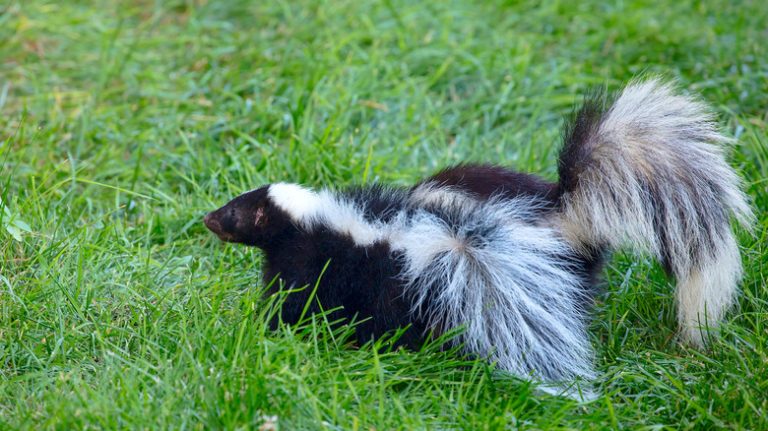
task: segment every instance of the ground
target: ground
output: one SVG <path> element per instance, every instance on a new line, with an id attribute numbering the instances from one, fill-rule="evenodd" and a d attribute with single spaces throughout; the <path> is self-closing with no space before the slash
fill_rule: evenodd
<path id="1" fill-rule="evenodd" d="M 768 429 L 768 249 L 768 147 L 768 3 L 760 1 L 682 0 L 655 7 L 652 2 L 465 1 L 429 2 L 355 0 L 297 1 L 79 1 L 9 0 L 0 9 L 0 429 L 500 429 Z M 727 316 L 722 335 L 703 352 L 677 344 L 671 281 L 648 258 L 618 255 L 611 260 L 591 331 L 596 352 L 598 400 L 588 403 L 544 395 L 523 382 L 498 377 L 488 364 L 439 350 L 379 352 L 371 346 L 351 347 L 347 328 L 332 333 L 321 319 L 297 329 L 266 330 L 257 251 L 219 242 L 201 225 L 202 216 L 237 194 L 273 180 L 336 186 L 358 183 L 409 184 L 447 164 L 468 160 L 500 163 L 554 179 L 562 119 L 591 87 L 604 84 L 610 91 L 642 73 L 661 73 L 713 105 L 726 132 L 736 138 L 728 159 L 742 176 L 758 217 L 753 233 L 739 231 L 746 271 L 738 306 Z"/>

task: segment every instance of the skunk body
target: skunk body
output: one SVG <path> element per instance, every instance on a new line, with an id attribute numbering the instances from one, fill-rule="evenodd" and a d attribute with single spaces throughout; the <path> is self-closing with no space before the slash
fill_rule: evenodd
<path id="1" fill-rule="evenodd" d="M 624 248 L 653 255 L 677 281 L 677 305 L 683 339 L 701 345 L 706 328 L 714 328 L 734 298 L 741 272 L 738 248 L 729 223 L 732 216 L 747 225 L 752 217 L 735 173 L 725 162 L 720 145 L 726 142 L 703 104 L 674 92 L 670 85 L 650 80 L 630 84 L 606 110 L 602 95 L 587 101 L 567 130 L 559 161 L 559 183 L 551 183 L 534 176 L 491 165 L 462 165 L 444 170 L 410 188 L 370 187 L 315 192 L 293 184 L 271 184 L 241 195 L 205 217 L 205 224 L 223 240 L 259 247 L 264 251 L 264 281 L 272 285 L 269 295 L 282 288 L 310 287 L 289 294 L 274 322 L 296 323 L 315 290 L 308 312 L 335 309 L 335 317 L 358 320 L 357 338 L 364 342 L 405 327 L 398 343 L 417 349 L 428 335 L 464 328 L 455 340 L 469 352 L 491 359 L 502 369 L 523 377 L 531 376 L 552 382 L 593 377 L 591 347 L 585 326 L 602 262 L 612 250 Z"/>

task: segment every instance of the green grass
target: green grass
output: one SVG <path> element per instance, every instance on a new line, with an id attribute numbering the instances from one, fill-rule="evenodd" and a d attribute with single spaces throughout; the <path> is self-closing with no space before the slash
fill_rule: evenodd
<path id="1" fill-rule="evenodd" d="M 77 1 L 12 0 L 0 5 L 0 256 L 0 429 L 259 429 L 361 429 L 768 429 L 768 242 L 768 46 L 765 42 L 768 3 L 680 0 L 660 7 L 646 1 L 604 2 L 430 2 L 349 0 L 303 1 Z M 539 394 L 525 383 L 495 378 L 490 366 L 439 351 L 378 353 L 373 347 L 351 348 L 347 328 L 332 334 L 319 319 L 303 327 L 270 332 L 265 327 L 257 251 L 219 243 L 201 224 L 202 215 L 240 192 L 271 181 L 299 182 L 315 186 L 378 182 L 408 184 L 446 164 L 467 160 L 500 162 L 553 179 L 562 118 L 591 85 L 606 84 L 611 90 L 643 72 L 664 73 L 715 105 L 724 128 L 739 140 L 729 158 L 745 178 L 758 215 L 754 236 L 741 233 L 746 274 L 738 307 L 728 316 L 723 335 L 705 353 L 677 345 L 671 283 L 646 259 L 618 255 L 605 272 L 607 294 L 601 298 L 592 331 L 599 373 L 597 401 L 587 404 Z"/>

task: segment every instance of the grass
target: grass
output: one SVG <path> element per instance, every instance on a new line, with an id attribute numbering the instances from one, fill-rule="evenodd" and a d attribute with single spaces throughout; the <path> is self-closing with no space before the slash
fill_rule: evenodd
<path id="1" fill-rule="evenodd" d="M 768 429 L 768 241 L 768 113 L 767 3 L 681 0 L 660 7 L 641 0 L 618 2 L 490 2 L 324 1 L 77 1 L 11 0 L 0 6 L 0 323 L 0 428 L 5 429 L 499 429 Z M 665 73 L 717 107 L 723 127 L 738 140 L 729 159 L 744 177 L 759 219 L 753 236 L 741 233 L 746 274 L 738 307 L 728 316 L 723 336 L 703 352 L 677 345 L 671 283 L 648 259 L 618 255 L 605 272 L 606 286 L 592 329 L 599 373 L 599 399 L 587 404 L 540 394 L 523 382 L 494 378 L 490 366 L 439 351 L 378 353 L 373 347 L 350 348 L 347 328 L 331 333 L 320 318 L 302 327 L 270 332 L 265 328 L 256 250 L 220 244 L 201 224 L 202 215 L 238 193 L 264 183 L 282 180 L 318 186 L 378 182 L 408 184 L 444 165 L 466 160 L 500 162 L 553 179 L 562 118 L 591 85 L 606 84 L 610 90 L 643 72 Z"/>

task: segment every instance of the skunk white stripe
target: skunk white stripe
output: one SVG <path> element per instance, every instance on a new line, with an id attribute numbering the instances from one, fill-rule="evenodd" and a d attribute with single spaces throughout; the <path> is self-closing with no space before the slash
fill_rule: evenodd
<path id="1" fill-rule="evenodd" d="M 322 205 L 321 197 L 313 191 L 296 184 L 286 183 L 274 183 L 269 186 L 268 193 L 269 198 L 281 209 L 287 213 L 291 217 L 294 222 L 301 223 L 306 219 L 313 216 L 318 212 Z"/>
<path id="2" fill-rule="evenodd" d="M 294 184 L 278 183 L 270 185 L 268 192 L 270 199 L 279 207 L 287 213 L 295 223 L 309 229 L 319 226 L 327 227 L 339 233 L 350 237 L 356 245 L 367 246 L 384 239 L 388 230 L 366 221 L 361 210 L 353 203 L 327 190 L 318 193 Z"/>
<path id="3" fill-rule="evenodd" d="M 335 230 L 352 238 L 357 245 L 364 246 L 371 245 L 377 241 L 383 240 L 387 232 L 380 226 L 375 225 L 366 221 L 361 210 L 355 204 L 340 197 L 327 190 L 322 190 L 320 194 L 322 205 L 319 212 L 312 218 L 311 223 L 318 224 L 322 224 Z"/>
<path id="4" fill-rule="evenodd" d="M 582 282 L 564 260 L 573 250 L 552 230 L 523 222 L 532 203 L 525 199 L 470 204 L 465 201 L 458 224 L 450 225 L 432 213 L 420 211 L 410 218 L 401 235 L 391 245 L 405 255 L 404 277 L 407 281 L 406 295 L 413 300 L 414 312 L 424 315 L 432 325 L 447 330 L 463 326 L 465 330 L 460 339 L 470 352 L 489 357 L 498 364 L 499 368 L 523 377 L 531 375 L 551 381 L 561 381 L 579 377 L 590 379 L 594 376 L 591 365 L 592 353 L 578 299 Z M 432 308 L 425 308 L 428 301 Z"/>
<path id="5" fill-rule="evenodd" d="M 473 197 L 461 191 L 449 186 L 440 185 L 434 182 L 426 182 L 415 187 L 408 200 L 417 206 L 432 205 L 446 205 L 471 203 L 466 201 L 477 201 Z"/>

